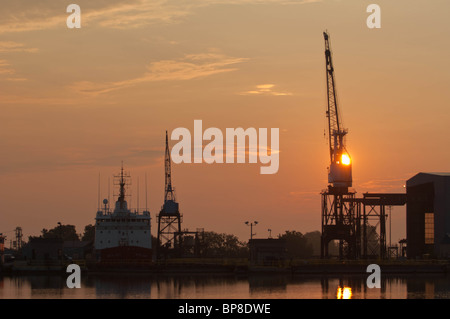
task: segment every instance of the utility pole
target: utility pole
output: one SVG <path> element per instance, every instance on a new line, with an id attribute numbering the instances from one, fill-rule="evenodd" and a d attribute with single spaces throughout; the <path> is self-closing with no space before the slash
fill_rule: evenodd
<path id="1" fill-rule="evenodd" d="M 255 225 L 255 227 L 258 223 L 259 222 L 255 221 L 251 223 L 250 224 L 247 220 L 245 223 L 248 227 L 249 225 L 251 229 L 250 236 L 250 240 L 252 240 L 253 236 L 254 235 L 257 235 L 255 234 L 253 234 L 252 227 L 253 229 L 253 225 Z"/>
<path id="2" fill-rule="evenodd" d="M 251 223 L 248 221 L 247 221 L 244 223 L 248 226 L 250 226 L 250 238 L 249 242 L 250 256 L 250 261 L 253 262 L 253 245 L 252 238 L 253 240 L 253 235 L 257 235 L 255 234 L 253 234 L 253 228 L 254 224 L 255 226 L 259 223 L 256 221 L 255 221 Z"/>

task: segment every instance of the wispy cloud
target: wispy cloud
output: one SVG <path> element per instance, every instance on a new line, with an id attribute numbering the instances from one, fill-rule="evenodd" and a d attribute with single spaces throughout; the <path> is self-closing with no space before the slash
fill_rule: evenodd
<path id="1" fill-rule="evenodd" d="M 375 179 L 358 183 L 358 188 L 364 190 L 364 191 L 381 192 L 387 192 L 395 190 L 399 190 L 402 189 L 406 182 L 406 179 L 394 178 L 392 179 Z"/>
<path id="2" fill-rule="evenodd" d="M 39 152 L 43 146 L 30 145 L 25 149 L 22 147 L 17 148 L 10 152 L 8 157 L 4 158 L 0 170 L 0 175 L 5 175 L 20 172 L 53 171 L 61 169 L 87 167 L 116 166 L 122 161 L 133 166 L 146 166 L 161 165 L 164 158 L 164 148 L 159 147 L 147 148 L 134 148 L 127 145 L 105 145 L 93 145 L 82 146 L 70 145 L 48 149 L 44 152 Z M 34 154 L 33 158 L 26 156 L 30 151 Z"/>
<path id="3" fill-rule="evenodd" d="M 98 23 L 99 26 L 103 27 L 121 29 L 136 28 L 157 23 L 173 23 L 180 22 L 184 16 L 185 17 L 191 13 L 190 9 L 191 5 L 177 4 L 164 0 L 143 0 L 135 2 L 134 4 L 125 4 L 110 8 L 102 9 L 87 13 L 86 18 L 86 23 Z"/>
<path id="4" fill-rule="evenodd" d="M 0 75 L 3 74 L 5 74 L 10 75 L 15 73 L 15 71 L 6 60 L 0 60 Z"/>
<path id="5" fill-rule="evenodd" d="M 235 5 L 255 4 L 260 5 L 267 4 L 294 5 L 321 2 L 321 0 L 176 0 L 132 0 L 125 3 L 115 0 L 94 2 L 85 0 L 77 0 L 82 10 L 82 26 L 97 26 L 109 28 L 124 29 L 136 28 L 157 23 L 179 23 L 186 17 L 194 13 L 196 9 L 220 4 Z M 6 6 L 6 10 L 1 14 L 0 33 L 23 32 L 50 29 L 64 27 L 68 14 L 58 6 L 48 0 L 40 3 L 12 3 Z"/>
<path id="6" fill-rule="evenodd" d="M 36 105 L 48 106 L 53 105 L 61 106 L 62 105 L 79 105 L 79 100 L 63 97 L 49 96 L 44 93 L 40 96 L 36 95 L 12 94 L 0 92 L 0 100 L 2 104 L 7 105 L 17 105 L 21 104 Z M 25 78 L 9 77 L 4 79 L 4 80 L 12 82 L 21 82 L 29 80 Z"/>
<path id="7" fill-rule="evenodd" d="M 265 95 L 280 96 L 284 96 L 293 95 L 290 92 L 274 90 L 275 84 L 260 84 L 262 85 L 257 85 L 254 89 L 240 93 L 240 95 Z"/>
<path id="8" fill-rule="evenodd" d="M 38 52 L 38 48 L 29 48 L 25 46 L 25 44 L 12 41 L 0 41 L 0 53 L 11 52 L 24 52 L 33 53 Z"/>
<path id="9" fill-rule="evenodd" d="M 0 41 L 0 53 L 22 52 L 27 53 L 34 53 L 38 52 L 38 48 L 30 48 L 25 46 L 24 44 L 12 41 Z M 18 82 L 19 81 L 25 81 L 28 79 L 21 77 L 16 77 L 13 75 L 17 72 L 8 61 L 4 59 L 0 59 L 0 74 L 7 77 L 1 77 L 0 79 L 3 80 Z"/>
<path id="10" fill-rule="evenodd" d="M 97 83 L 89 81 L 83 81 L 74 83 L 70 88 L 77 92 L 92 95 L 104 94 L 112 91 L 129 87 L 148 82 L 165 81 L 180 81 L 194 79 L 237 70 L 233 65 L 246 61 L 246 58 L 240 58 L 230 57 L 217 53 L 202 53 L 200 54 L 189 54 L 178 60 L 164 60 L 153 62 L 148 65 L 144 74 L 138 77 L 120 81 L 101 83 Z"/>
<path id="11" fill-rule="evenodd" d="M 259 158 L 269 156 L 273 154 L 279 154 L 280 150 L 272 148 L 268 146 L 260 146 L 257 144 L 253 144 L 242 146 L 237 146 L 233 143 L 227 143 L 224 145 L 219 145 L 214 147 L 213 154 L 222 154 L 222 158 L 223 162 L 227 162 L 227 150 L 231 149 L 235 150 L 231 158 L 232 159 L 236 158 L 236 161 L 243 160 L 244 163 L 246 163 L 248 158 L 251 156 L 255 158 Z M 204 149 L 208 142 L 198 147 L 194 146 L 194 151 L 196 149 L 200 151 L 201 157 L 200 159 L 207 160 L 214 160 L 216 156 L 210 156 L 204 153 Z M 192 153 L 195 154 L 195 151 Z M 195 159 L 195 155 L 193 158 Z"/>
<path id="12" fill-rule="evenodd" d="M 95 26 L 115 28 L 134 28 L 155 23 L 174 22 L 189 13 L 185 5 L 173 5 L 169 0 L 131 0 L 126 3 L 116 0 L 95 2 L 83 0 L 76 1 L 80 5 L 81 11 L 82 26 Z M 63 6 L 55 6 L 54 3 L 49 2 L 47 3 L 27 3 L 20 6 L 11 4 L 11 9 L 2 14 L 0 26 L 0 33 L 24 32 L 60 28 L 66 27 L 66 20 L 70 13 L 66 13 Z"/>

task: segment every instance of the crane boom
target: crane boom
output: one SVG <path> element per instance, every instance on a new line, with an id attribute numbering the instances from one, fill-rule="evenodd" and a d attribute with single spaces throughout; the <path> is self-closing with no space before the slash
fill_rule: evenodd
<path id="1" fill-rule="evenodd" d="M 329 149 L 330 154 L 329 183 L 331 183 L 337 187 L 350 187 L 352 183 L 351 162 L 350 157 L 345 147 L 344 138 L 348 131 L 342 128 L 337 101 L 336 94 L 334 71 L 330 46 L 329 34 L 324 31 L 326 68 L 327 86 L 327 102 L 328 102 L 326 114 L 328 121 L 328 127 Z"/>
<path id="2" fill-rule="evenodd" d="M 336 94 L 335 86 L 334 69 L 333 65 L 332 60 L 329 37 L 328 33 L 324 32 L 325 46 L 326 71 L 327 81 L 327 87 L 328 105 L 327 109 L 328 127 L 328 131 L 330 154 L 330 160 L 333 160 L 333 144 L 332 137 L 334 131 L 339 132 L 340 130 L 339 114 L 338 109 Z"/>

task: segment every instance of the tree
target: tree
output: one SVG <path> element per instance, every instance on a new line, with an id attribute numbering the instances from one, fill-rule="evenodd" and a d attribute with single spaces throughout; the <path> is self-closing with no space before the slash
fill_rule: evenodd
<path id="1" fill-rule="evenodd" d="M 41 232 L 42 233 L 41 238 L 60 238 L 65 241 L 79 241 L 79 237 L 77 233 L 74 225 L 61 225 L 61 224 L 49 230 L 48 230 L 44 228 Z"/>
<path id="2" fill-rule="evenodd" d="M 320 256 L 321 252 L 321 235 L 320 231 L 312 231 L 314 232 L 309 232 L 304 234 L 305 239 L 306 239 L 308 244 L 311 245 L 313 251 L 313 255 L 316 256 Z"/>
<path id="3" fill-rule="evenodd" d="M 313 256 L 320 256 L 321 254 L 321 232 L 319 231 L 312 231 L 314 232 L 309 232 L 304 235 L 304 236 L 307 240 L 308 244 L 312 245 L 313 252 Z M 339 253 L 339 245 L 338 241 L 333 240 L 329 242 L 328 249 L 328 253 L 331 255 L 338 255 Z"/>
<path id="4" fill-rule="evenodd" d="M 91 224 L 87 225 L 86 225 L 84 229 L 84 232 L 81 239 L 83 241 L 94 241 L 95 237 L 95 226 Z"/>
<path id="5" fill-rule="evenodd" d="M 205 248 L 204 249 L 206 257 L 246 257 L 248 253 L 248 249 L 245 243 L 241 242 L 235 235 L 233 235 L 222 233 L 221 234 L 214 232 L 205 232 L 204 237 Z"/>
<path id="6" fill-rule="evenodd" d="M 313 248 L 312 246 L 301 232 L 293 231 L 286 231 L 285 234 L 279 236 L 280 239 L 284 239 L 286 242 L 287 255 L 291 258 L 310 258 L 313 254 Z"/>

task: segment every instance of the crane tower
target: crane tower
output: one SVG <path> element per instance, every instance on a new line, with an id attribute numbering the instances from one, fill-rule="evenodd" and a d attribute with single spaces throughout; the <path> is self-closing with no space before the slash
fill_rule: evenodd
<path id="1" fill-rule="evenodd" d="M 157 245 L 158 255 L 160 255 L 162 248 L 168 249 L 177 247 L 177 238 L 181 233 L 181 223 L 182 216 L 179 210 L 179 205 L 176 201 L 175 196 L 175 191 L 172 185 L 171 170 L 171 162 L 170 151 L 168 143 L 168 136 L 166 131 L 165 165 L 165 182 L 164 203 L 158 216 L 158 230 Z"/>

